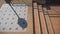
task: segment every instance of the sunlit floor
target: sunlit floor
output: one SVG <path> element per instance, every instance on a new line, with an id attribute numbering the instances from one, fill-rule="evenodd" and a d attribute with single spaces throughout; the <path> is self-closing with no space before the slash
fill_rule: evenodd
<path id="1" fill-rule="evenodd" d="M 33 32 L 36 34 L 60 34 L 60 6 L 59 5 L 52 5 L 52 6 L 50 6 L 50 9 L 48 10 L 44 6 L 43 11 L 41 5 L 38 5 L 38 8 L 37 8 L 37 4 L 36 3 L 34 3 L 34 6 L 32 7 L 32 6 L 30 6 L 26 8 L 25 6 L 22 8 L 21 7 L 18 7 L 17 9 L 15 9 L 20 17 L 21 16 L 21 18 L 23 18 L 23 19 L 27 20 L 28 26 L 27 29 L 24 30 L 22 28 L 17 25 L 19 28 L 16 27 L 15 22 L 16 21 L 17 24 L 18 17 L 15 14 L 11 8 L 11 6 L 10 9 L 9 8 L 6 8 L 7 6 L 4 5 L 5 8 L 4 8 L 4 10 L 2 10 L 3 9 L 2 6 L 3 6 L 3 3 L 6 3 L 6 2 L 2 2 L 2 1 L 0 2 L 1 5 L 0 5 L 0 8 L 2 8 L 2 9 L 0 9 L 0 16 L 2 20 L 0 20 L 1 21 L 0 24 L 1 24 L 2 21 L 3 25 L 0 26 L 1 27 L 0 30 L 1 32 L 6 32 L 7 31 L 7 32 L 12 32 L 13 31 L 13 32 L 20 32 L 19 34 L 22 32 L 24 34 L 24 32 L 27 32 L 27 34 L 29 33 L 30 34 L 32 33 L 33 34 Z M 7 27 L 9 25 L 9 27 L 8 28 L 4 26 L 3 26 L 5 24 L 6 25 L 7 23 L 6 22 L 10 22 L 10 23 L 8 23 Z M 10 26 L 15 27 L 15 29 L 13 28 L 12 29 L 10 28 Z M 33 8 L 34 7 L 34 11 L 32 11 Z M 7 12 L 5 12 L 5 9 L 7 10 Z M 12 11 L 10 12 L 10 9 L 11 9 Z M 28 11 L 28 15 L 27 15 L 27 11 Z M 21 10 L 18 10 L 18 9 L 21 9 Z M 16 31 L 16 29 L 19 29 Z M 4 29 L 7 28 L 6 30 Z M 6 16 L 8 16 L 7 18 Z M 13 20 L 15 20 L 14 22 Z M 14 24 L 13 26 L 12 24 Z M 3 27 L 5 27 L 5 28 L 3 28 Z M 25 9 L 26 9 L 26 12 Z M 8 24 L 11 24 L 11 25 Z M 31 3 L 33 3 L 31 2 Z M 5 15 L 5 14 L 7 14 Z M 12 16 L 14 16 L 12 17 Z M 16 18 L 14 19 L 14 18 Z M 10 21 L 9 20 L 10 19 Z M 34 23 L 33 22 L 34 21 Z M 11 29 L 9 30 L 9 29 Z M 13 30 L 11 31 L 11 30 Z M 33 30 L 35 30 L 33 31 Z M 4 34 L 6 34 L 4 33 Z M 15 1 L 14 1 L 15 2 Z M 9 5 L 8 6 L 9 6 Z M 15 7 L 16 8 L 16 7 Z M 25 7 L 25 8 L 24 7 Z M 27 9 L 28 8 L 28 9 Z M 38 8 L 39 8 L 39 9 Z M 9 10 L 8 10 L 9 9 Z M 24 10 L 23 10 L 24 9 Z M 2 10 L 2 11 L 1 11 Z M 22 10 L 22 11 L 21 11 Z M 9 12 L 8 12 L 9 11 Z M 34 13 L 33 13 L 34 12 Z M 12 14 L 12 15 L 11 15 Z M 15 15 L 15 16 L 14 15 Z M 34 16 L 34 17 L 33 17 Z M 5 19 L 5 20 L 4 20 Z M 5 21 L 6 20 L 6 21 Z M 3 22 L 4 21 L 4 22 Z M 11 22 L 12 21 L 12 22 Z M 13 22 L 13 23 L 12 23 Z M 15 26 L 14 25 L 15 25 Z M 3 27 L 2 27 L 3 26 Z M 4 30 L 5 30 L 5 31 Z M 17 34 L 17 33 L 16 33 Z M 26 33 L 25 34 L 26 34 Z"/>

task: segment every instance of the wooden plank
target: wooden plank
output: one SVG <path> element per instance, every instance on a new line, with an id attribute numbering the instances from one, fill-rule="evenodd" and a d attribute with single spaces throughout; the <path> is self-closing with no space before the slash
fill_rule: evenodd
<path id="1" fill-rule="evenodd" d="M 50 18 L 52 22 L 55 33 L 56 34 L 60 34 L 60 17 L 50 17 Z"/>
<path id="2" fill-rule="evenodd" d="M 11 3 L 15 3 L 13 4 L 18 3 L 24 4 L 25 3 L 29 5 L 32 5 L 32 0 L 28 1 L 30 0 L 12 0 Z"/>
<path id="3" fill-rule="evenodd" d="M 28 1 L 30 0 L 11 0 L 11 2 L 9 3 L 14 4 L 27 4 L 28 6 L 32 6 L 32 0 Z M 0 6 L 1 8 L 2 4 L 6 4 L 6 1 L 4 0 L 0 0 Z"/>
<path id="4" fill-rule="evenodd" d="M 34 14 L 35 26 L 35 33 L 37 34 L 41 34 L 40 29 L 39 19 L 38 14 L 38 10 L 36 9 L 34 10 Z"/>
<path id="5" fill-rule="evenodd" d="M 40 26 L 38 14 L 37 3 L 34 3 L 34 8 L 37 8 L 35 9 L 34 10 L 34 15 L 35 27 L 35 34 L 41 34 Z"/>
<path id="6" fill-rule="evenodd" d="M 45 8 L 43 8 L 45 14 L 46 14 L 48 15 L 45 15 L 46 21 L 48 28 L 48 30 L 49 34 L 54 34 L 54 32 L 52 26 L 48 13 L 47 14 L 47 9 Z"/>
<path id="7" fill-rule="evenodd" d="M 59 21 L 60 23 L 60 11 L 59 13 L 60 9 L 60 6 L 51 6 L 51 10 L 48 11 L 50 15 L 49 15 L 53 26 L 55 33 L 56 34 L 60 34 L 60 26 L 59 28 L 60 24 Z"/>
<path id="8" fill-rule="evenodd" d="M 48 28 L 49 34 L 54 34 L 51 23 L 48 15 L 45 15 L 46 20 Z"/>
<path id="9" fill-rule="evenodd" d="M 44 34 L 48 34 L 45 22 L 44 16 L 43 12 L 40 12 L 40 17 L 42 28 L 42 33 Z M 42 6 L 38 7 L 41 8 L 41 7 Z"/>
<path id="10" fill-rule="evenodd" d="M 48 15 L 52 17 L 54 16 L 59 17 L 60 15 Z"/>
<path id="11" fill-rule="evenodd" d="M 34 3 L 34 9 L 37 9 L 37 3 Z"/>
<path id="12" fill-rule="evenodd" d="M 59 14 L 60 16 L 60 6 L 51 6 L 50 8 L 52 9 L 48 10 L 49 12 L 48 13 L 52 15 L 55 15 L 53 14 L 58 15 Z"/>
<path id="13" fill-rule="evenodd" d="M 31 4 L 32 4 L 32 0 L 29 1 L 29 0 L 11 0 L 11 3 L 24 3 L 26 1 L 26 3 Z M 6 0 L 0 0 L 0 4 L 1 2 L 2 4 L 7 2 L 4 1 Z"/>

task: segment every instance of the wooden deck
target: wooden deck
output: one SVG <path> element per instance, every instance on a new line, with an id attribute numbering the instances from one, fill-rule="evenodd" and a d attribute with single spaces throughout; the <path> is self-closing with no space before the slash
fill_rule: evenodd
<path id="1" fill-rule="evenodd" d="M 60 6 L 50 6 L 51 9 L 49 10 L 45 9 L 47 8 L 43 8 L 44 10 L 43 12 L 41 5 L 40 6 L 39 4 L 37 9 L 37 4 L 35 3 L 33 3 L 34 6 L 32 7 L 32 1 L 32 0 L 31 1 L 26 3 L 31 4 L 31 6 L 28 7 L 28 12 L 29 10 L 28 15 L 28 25 L 27 32 L 0 32 L 0 34 L 34 34 L 32 33 L 37 34 L 60 34 Z M 1 8 L 1 4 L 6 3 L 7 2 L 1 0 L 0 2 L 0 6 Z M 34 10 L 32 12 L 33 7 L 34 7 Z M 16 2 L 18 3 L 17 0 Z M 22 0 L 22 2 L 23 2 L 23 1 Z M 38 10 L 38 8 L 39 8 L 39 9 Z"/>
<path id="2" fill-rule="evenodd" d="M 34 15 L 35 27 L 35 33 L 38 34 L 60 34 L 60 26 L 59 28 L 60 24 L 60 9 L 59 11 L 60 7 L 60 6 L 50 6 L 50 8 L 52 9 L 48 10 L 45 8 L 44 7 L 42 11 L 41 4 L 40 6 L 39 4 L 37 9 L 37 5 L 38 4 L 34 3 L 34 9 L 35 7 L 34 11 Z M 38 9 L 39 7 L 39 11 Z M 43 10 L 44 10 L 44 11 L 43 12 Z"/>

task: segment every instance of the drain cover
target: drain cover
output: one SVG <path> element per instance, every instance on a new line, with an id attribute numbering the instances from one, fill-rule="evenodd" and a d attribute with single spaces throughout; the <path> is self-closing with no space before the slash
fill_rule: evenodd
<path id="1" fill-rule="evenodd" d="M 22 27 L 17 24 L 18 22 L 18 18 L 14 11 L 13 11 L 9 5 L 10 4 L 3 4 L 0 9 L 0 32 L 25 32 L 27 28 L 23 29 L 22 28 Z M 26 20 L 27 22 L 27 18 L 28 6 L 25 4 L 14 4 L 12 5 L 11 3 L 11 5 L 14 9 L 20 18 L 22 18 Z"/>

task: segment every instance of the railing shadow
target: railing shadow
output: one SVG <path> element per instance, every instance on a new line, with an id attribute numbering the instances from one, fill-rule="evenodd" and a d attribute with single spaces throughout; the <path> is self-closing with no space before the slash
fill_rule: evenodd
<path id="1" fill-rule="evenodd" d="M 60 6 L 60 0 L 38 0 L 38 5 L 41 5 L 42 4 L 44 8 L 45 6 L 47 10 L 50 10 L 51 8 L 51 6 Z M 35 0 L 35 1 L 36 1 L 37 0 Z"/>
<path id="2" fill-rule="evenodd" d="M 60 6 L 60 0 L 50 0 L 46 2 L 48 8 L 51 6 Z"/>

